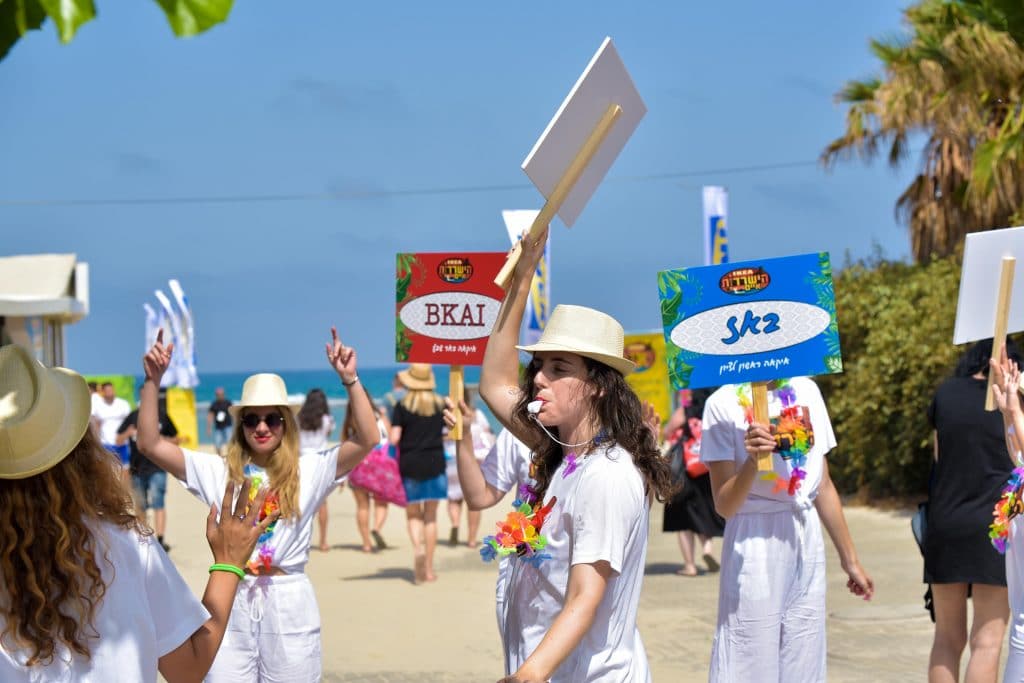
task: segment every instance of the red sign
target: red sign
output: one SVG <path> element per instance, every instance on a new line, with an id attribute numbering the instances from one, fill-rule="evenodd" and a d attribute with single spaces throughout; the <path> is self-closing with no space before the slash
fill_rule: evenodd
<path id="1" fill-rule="evenodd" d="M 448 365 L 480 365 L 489 336 L 505 293 L 493 282 L 505 262 L 506 252 L 464 252 L 460 253 L 398 253 L 396 275 L 396 360 L 402 362 L 421 362 Z"/>

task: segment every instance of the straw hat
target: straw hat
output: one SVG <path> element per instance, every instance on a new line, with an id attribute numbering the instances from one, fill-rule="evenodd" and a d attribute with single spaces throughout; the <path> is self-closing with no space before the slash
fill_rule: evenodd
<path id="1" fill-rule="evenodd" d="M 289 402 L 286 386 L 283 380 L 279 375 L 271 373 L 260 373 L 249 376 L 244 382 L 241 399 L 228 408 L 230 414 L 236 418 L 244 408 L 249 407 L 282 406 L 294 409 Z"/>
<path id="2" fill-rule="evenodd" d="M 86 381 L 75 372 L 62 368 L 45 368 L 24 349 L 15 345 L 0 347 L 0 479 L 23 479 L 48 470 L 65 458 L 81 440 L 90 424 L 91 398 Z"/>
<path id="3" fill-rule="evenodd" d="M 595 360 L 610 367 L 624 375 L 631 373 L 637 365 L 623 356 L 624 344 L 624 329 L 614 318 L 594 309 L 580 306 L 562 304 L 555 307 L 537 343 L 529 346 L 519 346 L 515 348 L 531 353 L 549 351 L 565 351 Z"/>
<path id="4" fill-rule="evenodd" d="M 435 378 L 430 364 L 417 363 L 413 363 L 406 369 L 397 373 L 400 381 L 405 388 L 412 391 L 421 390 L 434 390 L 436 386 Z"/>

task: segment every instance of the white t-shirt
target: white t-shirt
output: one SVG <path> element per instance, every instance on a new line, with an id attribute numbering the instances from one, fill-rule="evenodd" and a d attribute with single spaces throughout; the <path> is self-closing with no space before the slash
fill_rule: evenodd
<path id="1" fill-rule="evenodd" d="M 130 404 L 120 397 L 116 397 L 109 404 L 101 397 L 92 403 L 92 417 L 98 421 L 100 426 L 100 436 L 103 444 L 115 444 L 118 430 L 121 424 L 131 411 Z"/>
<path id="2" fill-rule="evenodd" d="M 300 450 L 308 450 L 321 451 L 327 448 L 329 436 L 334 429 L 335 425 L 333 417 L 329 414 L 323 414 L 320 428 L 316 430 L 300 430 L 299 434 L 300 440 Z"/>
<path id="3" fill-rule="evenodd" d="M 775 491 L 775 483 L 757 475 L 746 500 L 736 514 L 768 512 L 794 507 L 806 509 L 812 506 L 822 477 L 824 456 L 837 444 L 825 404 L 817 385 L 808 377 L 795 377 L 789 381 L 796 395 L 796 404 L 802 415 L 807 408 L 814 439 L 813 445 L 808 452 L 805 466 L 806 476 L 794 496 L 789 496 L 787 489 Z M 739 401 L 736 385 L 725 385 L 712 394 L 705 404 L 702 423 L 702 444 L 700 457 L 704 463 L 733 460 L 739 468 L 749 458 L 744 446 L 744 439 L 747 426 L 744 410 Z M 777 452 L 772 455 L 774 472 L 788 482 L 793 468 L 790 461 Z M 776 392 L 768 390 L 769 417 L 773 420 L 779 416 L 783 407 Z"/>
<path id="4" fill-rule="evenodd" d="M 473 447 L 475 456 L 478 461 L 482 461 L 489 453 L 496 442 L 496 438 L 491 430 L 490 424 L 482 411 L 478 409 L 474 411 L 473 419 L 470 425 L 471 434 L 473 438 Z"/>
<path id="5" fill-rule="evenodd" d="M 96 611 L 94 623 L 99 639 L 90 641 L 91 661 L 66 651 L 58 653 L 50 666 L 27 669 L 17 662 L 25 662 L 26 654 L 0 648 L 0 681 L 7 683 L 35 683 L 45 681 L 74 681 L 78 683 L 107 683 L 113 681 L 157 681 L 158 660 L 184 643 L 211 616 L 192 593 L 164 551 L 152 536 L 141 537 L 134 531 L 107 524 L 95 525 L 97 544 L 96 558 L 107 590 Z M 0 631 L 7 625 L 0 616 Z M 105 551 L 109 562 L 102 559 Z"/>
<path id="6" fill-rule="evenodd" d="M 297 519 L 279 518 L 269 543 L 274 550 L 273 564 L 290 574 L 302 573 L 308 560 L 313 520 L 322 502 L 333 489 L 347 477 L 347 473 L 340 478 L 336 478 L 338 446 L 322 452 L 304 452 L 299 457 L 299 497 L 300 515 Z M 215 503 L 220 507 L 226 489 L 228 473 L 225 461 L 217 455 L 181 449 L 185 455 L 186 477 L 182 483 L 187 489 L 208 506 Z M 254 561 L 259 551 L 258 547 L 253 554 Z"/>
<path id="7" fill-rule="evenodd" d="M 518 498 L 518 490 L 521 485 L 534 483 L 530 475 L 532 456 L 530 449 L 518 439 L 509 430 L 502 430 L 481 465 L 482 472 L 486 482 L 503 493 L 513 490 Z M 501 557 L 496 586 L 496 598 L 500 615 L 502 610 L 510 571 L 510 557 Z"/>
<path id="8" fill-rule="evenodd" d="M 567 462 L 563 461 L 550 482 L 545 502 L 558 498 L 541 531 L 549 540 L 545 551 L 553 556 L 534 567 L 522 561 L 513 561 L 507 595 L 503 634 L 508 671 L 516 671 L 536 648 L 564 606 L 571 565 L 608 561 L 613 571 L 591 627 L 551 678 L 552 683 L 581 683 L 588 681 L 642 683 L 651 679 L 647 659 L 635 621 L 644 571 L 648 537 L 649 505 L 641 475 L 628 453 L 616 445 L 606 450 L 600 450 L 579 462 L 576 471 L 564 477 Z"/>

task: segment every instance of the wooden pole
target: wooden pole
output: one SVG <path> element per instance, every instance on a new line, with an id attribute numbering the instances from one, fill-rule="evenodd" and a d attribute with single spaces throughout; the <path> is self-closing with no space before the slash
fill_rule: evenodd
<path id="1" fill-rule="evenodd" d="M 617 104 L 611 104 L 601 118 L 570 164 L 554 189 L 523 239 L 536 239 L 559 211 L 567 196 L 572 190 L 618 119 L 622 113 L 622 108 Z M 521 254 L 521 243 L 517 241 L 508 256 L 506 262 L 493 282 L 502 288 L 507 289 Z"/>
<path id="2" fill-rule="evenodd" d="M 464 391 L 464 367 L 461 365 L 450 365 L 449 386 L 449 397 L 454 407 L 454 412 L 456 421 L 454 426 L 449 432 L 448 436 L 454 441 L 459 441 L 462 437 L 463 421 L 462 412 L 460 408 L 460 402 L 465 400 Z"/>
<path id="3" fill-rule="evenodd" d="M 1005 346 L 1015 266 L 1015 257 L 1005 256 L 1002 260 L 999 289 L 998 294 L 993 339 L 992 358 L 998 360 L 1002 354 L 1002 350 Z M 985 410 L 992 411 L 996 409 L 994 396 L 992 390 L 992 373 L 989 374 L 986 392 Z"/>
<path id="4" fill-rule="evenodd" d="M 754 422 L 767 426 L 770 424 L 770 420 L 768 411 L 767 388 L 767 382 L 752 382 L 751 386 L 752 396 L 752 409 Z M 772 450 L 759 452 L 756 459 L 758 472 L 766 472 L 773 471 Z"/>

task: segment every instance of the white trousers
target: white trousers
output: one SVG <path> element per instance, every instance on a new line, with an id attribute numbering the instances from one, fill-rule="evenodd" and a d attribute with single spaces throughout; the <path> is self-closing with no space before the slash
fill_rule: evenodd
<path id="1" fill-rule="evenodd" d="M 247 577 L 239 585 L 223 642 L 206 680 L 211 683 L 313 683 L 321 679 L 322 660 L 321 651 L 320 616 L 313 588 L 305 573 L 281 576 Z"/>
<path id="2" fill-rule="evenodd" d="M 766 513 L 739 514 L 728 520 L 724 533 L 717 628 L 713 644 L 709 677 L 710 683 L 797 683 L 825 682 L 826 678 L 825 590 L 826 584 L 823 538 L 817 511 L 813 507 L 804 511 L 789 509 Z"/>
<path id="3" fill-rule="evenodd" d="M 1008 657 L 1003 679 L 1004 683 L 1024 683 L 1024 518 L 1017 516 L 1011 522 L 1010 536 L 1005 557 L 1010 615 Z"/>

